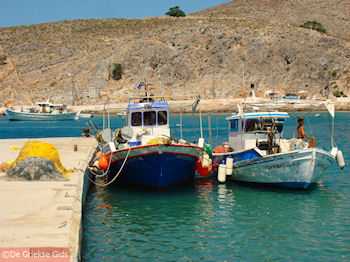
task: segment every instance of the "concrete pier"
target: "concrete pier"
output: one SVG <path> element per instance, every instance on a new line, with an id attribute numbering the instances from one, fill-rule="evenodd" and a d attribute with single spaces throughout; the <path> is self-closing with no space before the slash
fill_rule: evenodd
<path id="1" fill-rule="evenodd" d="M 16 159 L 20 150 L 9 150 L 13 146 L 22 147 L 27 141 L 38 141 L 53 144 L 58 151 L 63 165 L 69 169 L 76 169 L 75 173 L 69 173 L 69 181 L 7 181 L 4 173 L 0 173 L 0 261 L 32 261 L 33 256 L 37 257 L 39 261 L 80 261 L 80 256 L 83 206 L 88 188 L 87 180 L 83 173 L 97 145 L 95 138 L 44 138 L 40 139 L 10 139 L 0 140 L 0 163 Z M 75 146 L 78 151 L 73 151 Z"/>

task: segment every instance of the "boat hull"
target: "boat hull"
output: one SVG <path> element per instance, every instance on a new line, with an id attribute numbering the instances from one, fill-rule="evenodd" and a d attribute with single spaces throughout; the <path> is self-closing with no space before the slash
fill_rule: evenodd
<path id="1" fill-rule="evenodd" d="M 39 113 L 19 112 L 7 109 L 6 110 L 6 114 L 8 119 L 12 121 L 54 121 L 71 120 L 75 120 L 76 114 L 76 112 L 72 112 L 59 114 Z"/>
<path id="2" fill-rule="evenodd" d="M 117 178 L 115 179 L 115 183 L 119 183 L 143 186 L 153 188 L 160 189 L 194 179 L 197 161 L 202 153 L 202 149 L 195 146 L 187 146 L 173 145 L 167 146 L 159 144 L 158 145 L 142 146 L 131 148 L 123 169 L 121 167 L 127 154 L 130 149 L 116 150 L 113 154 L 108 180 L 110 181 L 121 171 Z"/>
<path id="3" fill-rule="evenodd" d="M 259 183 L 282 186 L 284 187 L 301 188 L 307 189 L 310 185 L 319 181 L 325 170 L 327 170 L 334 161 L 334 157 L 329 153 L 321 149 L 315 148 L 308 148 L 291 152 L 264 156 L 250 160 L 246 160 L 234 163 L 232 174 L 228 179 L 238 181 Z"/>

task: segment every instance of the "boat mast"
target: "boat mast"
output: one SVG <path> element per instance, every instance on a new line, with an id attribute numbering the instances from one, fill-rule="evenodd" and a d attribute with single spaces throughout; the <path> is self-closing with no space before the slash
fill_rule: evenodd
<path id="1" fill-rule="evenodd" d="M 74 69 L 72 74 L 70 73 L 69 72 L 68 76 L 71 77 L 72 85 L 72 104 L 74 107 L 75 100 L 78 100 L 78 97 L 77 92 L 75 88 L 75 76 Z"/>
<path id="2" fill-rule="evenodd" d="M 199 96 L 199 107 L 200 121 L 200 128 L 201 138 L 203 138 L 203 133 L 202 120 L 201 107 L 200 94 Z"/>

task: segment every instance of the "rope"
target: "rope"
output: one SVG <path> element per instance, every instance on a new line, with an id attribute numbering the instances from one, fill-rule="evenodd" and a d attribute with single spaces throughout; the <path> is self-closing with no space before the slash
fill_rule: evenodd
<path id="1" fill-rule="evenodd" d="M 94 184 L 100 186 L 107 186 L 114 182 L 118 176 L 119 176 L 123 169 L 129 156 L 130 150 L 131 152 L 131 147 L 130 147 L 127 153 L 126 157 L 125 157 L 121 167 L 120 168 L 118 172 L 113 179 L 108 182 L 103 184 L 101 183 L 97 183 L 93 181 L 88 177 L 90 176 L 87 176 L 90 181 Z M 109 166 L 107 170 L 109 170 L 106 173 L 109 171 L 110 165 L 109 163 Z M 110 160 L 112 159 L 112 155 L 111 154 Z M 104 176 L 105 174 L 104 175 L 100 175 L 100 177 Z M 85 173 L 84 171 L 84 175 L 86 175 Z M 93 174 L 95 175 L 94 171 Z M 111 164 L 111 161 L 110 162 Z"/>
<path id="2" fill-rule="evenodd" d="M 102 174 L 101 175 L 94 172 L 92 168 L 90 170 L 90 166 L 89 169 L 91 172 L 92 173 L 97 177 L 103 177 L 108 174 L 110 168 L 111 160 L 112 162 L 113 152 L 111 152 L 111 155 L 109 161 L 108 167 L 106 171 Z"/>

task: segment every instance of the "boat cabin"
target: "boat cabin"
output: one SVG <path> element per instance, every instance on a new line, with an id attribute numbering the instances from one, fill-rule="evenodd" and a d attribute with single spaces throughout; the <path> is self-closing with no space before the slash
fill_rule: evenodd
<path id="1" fill-rule="evenodd" d="M 233 115 L 226 118 L 229 124 L 229 143 L 232 148 L 236 151 L 244 150 L 249 148 L 258 147 L 259 149 L 266 150 L 266 143 L 269 139 L 273 138 L 273 140 L 282 139 L 283 132 L 283 128 L 286 120 L 289 116 L 288 113 L 282 112 L 255 112 L 251 113 L 238 113 Z"/>
<path id="2" fill-rule="evenodd" d="M 67 106 L 62 104 L 52 104 L 48 101 L 44 102 L 37 102 L 36 104 L 39 108 L 39 113 L 43 113 L 58 114 L 67 113 Z"/>
<path id="3" fill-rule="evenodd" d="M 170 136 L 169 121 L 169 108 L 168 104 L 163 97 L 147 97 L 143 98 L 133 98 L 129 99 L 129 103 L 126 112 L 127 126 L 131 127 L 134 133 L 133 137 L 129 141 L 130 146 L 135 146 L 147 144 L 151 139 L 161 137 L 165 138 Z"/>

